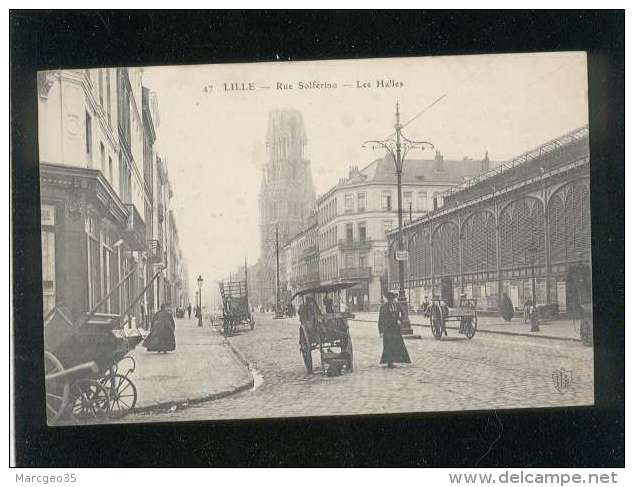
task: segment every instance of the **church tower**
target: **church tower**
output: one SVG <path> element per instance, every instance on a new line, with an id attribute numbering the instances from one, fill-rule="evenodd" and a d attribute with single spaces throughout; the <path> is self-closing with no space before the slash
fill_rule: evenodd
<path id="1" fill-rule="evenodd" d="M 278 226 L 280 248 L 290 238 L 301 230 L 303 223 L 315 204 L 315 193 L 309 160 L 305 158 L 305 149 L 307 141 L 302 114 L 299 110 L 274 110 L 269 113 L 266 140 L 266 156 L 259 197 L 260 237 L 262 277 L 271 289 L 269 294 L 274 303 L 275 261 L 275 230 Z"/>

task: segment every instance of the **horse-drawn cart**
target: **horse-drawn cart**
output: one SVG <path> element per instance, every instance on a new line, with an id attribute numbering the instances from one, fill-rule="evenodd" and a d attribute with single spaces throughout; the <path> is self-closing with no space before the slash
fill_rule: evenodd
<path id="1" fill-rule="evenodd" d="M 472 298 L 460 297 L 459 306 L 454 308 L 449 308 L 444 300 L 440 299 L 434 298 L 428 310 L 431 330 L 435 339 L 441 340 L 443 336 L 447 336 L 447 328 L 446 323 L 449 321 L 454 321 L 459 323 L 458 333 L 464 335 L 469 339 L 472 339 L 476 333 L 478 320 L 476 307 L 478 299 Z"/>
<path id="2" fill-rule="evenodd" d="M 300 319 L 299 340 L 300 353 L 307 371 L 312 374 L 313 368 L 312 352 L 319 349 L 322 373 L 332 375 L 338 375 L 344 366 L 350 373 L 354 368 L 353 359 L 353 347 L 348 325 L 348 319 L 353 318 L 352 314 L 340 311 L 338 307 L 340 291 L 355 286 L 356 282 L 343 282 L 308 288 L 295 293 L 291 300 L 300 299 L 298 315 Z M 323 296 L 324 309 L 319 308 L 318 299 Z M 336 295 L 337 299 L 333 299 L 331 295 Z"/>
<path id="3" fill-rule="evenodd" d="M 223 305 L 222 312 L 223 335 L 228 336 L 232 336 L 240 325 L 248 325 L 252 331 L 256 325 L 251 313 L 248 298 L 247 280 L 243 281 L 227 281 L 219 283 L 219 287 Z"/>

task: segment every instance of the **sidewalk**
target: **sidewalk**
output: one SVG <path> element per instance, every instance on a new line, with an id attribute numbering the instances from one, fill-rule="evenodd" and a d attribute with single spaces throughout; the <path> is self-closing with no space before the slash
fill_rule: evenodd
<path id="1" fill-rule="evenodd" d="M 176 406 L 220 398 L 253 387 L 253 377 L 246 367 L 224 341 L 223 337 L 210 327 L 197 328 L 197 320 L 176 319 L 176 351 L 165 354 L 147 352 L 141 343 L 131 354 L 136 362 L 136 370 L 130 376 L 136 386 L 138 394 L 137 404 L 135 410 L 139 411 Z"/>
<path id="2" fill-rule="evenodd" d="M 523 318 L 514 318 L 509 322 L 505 322 L 501 317 L 483 316 L 478 316 L 478 333 L 488 333 L 513 335 L 565 340 L 579 341 L 579 324 L 570 320 L 557 320 L 540 322 L 540 332 L 530 332 L 530 323 L 523 323 Z M 378 323 L 378 312 L 355 312 L 355 318 L 353 321 Z M 410 319 L 413 326 L 429 327 L 429 319 L 421 315 L 411 314 Z M 448 322 L 447 329 L 458 329 L 458 322 Z"/>

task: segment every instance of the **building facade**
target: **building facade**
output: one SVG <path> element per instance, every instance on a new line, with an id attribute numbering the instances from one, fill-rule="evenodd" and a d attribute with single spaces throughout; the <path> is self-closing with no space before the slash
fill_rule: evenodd
<path id="1" fill-rule="evenodd" d="M 260 257 L 255 274 L 254 301 L 262 305 L 273 305 L 276 301 L 276 292 L 275 285 L 277 269 L 276 256 L 276 231 L 280 248 L 294 235 L 301 230 L 305 220 L 314 206 L 315 196 L 310 163 L 305 154 L 307 139 L 305 132 L 302 114 L 296 110 L 275 110 L 269 113 L 266 141 L 267 159 L 263 173 L 259 197 L 260 237 Z"/>
<path id="2" fill-rule="evenodd" d="M 292 291 L 320 283 L 325 284 L 341 281 L 356 281 L 357 285 L 345 291 L 344 302 L 350 310 L 374 310 L 379 307 L 386 282 L 385 260 L 387 253 L 387 233 L 398 224 L 396 178 L 393 161 L 387 156 L 373 162 L 361 170 L 356 167 L 351 167 L 347 178 L 341 179 L 338 184 L 317 199 L 316 213 L 305 221 L 304 228 L 289 241 L 291 265 L 291 274 L 289 286 Z M 449 188 L 480 172 L 489 162 L 487 157 L 481 161 L 466 159 L 462 161 L 448 161 L 438 151 L 433 160 L 407 160 L 404 165 L 403 178 L 403 204 L 406 220 L 414 220 L 442 203 L 442 194 Z"/>
<path id="3" fill-rule="evenodd" d="M 455 303 L 460 295 L 478 298 L 478 307 L 496 309 L 503 293 L 507 294 L 517 309 L 532 297 L 533 275 L 535 279 L 537 305 L 557 303 L 560 311 L 565 311 L 571 294 L 570 275 L 585 275 L 590 279 L 590 209 L 588 128 L 585 126 L 548 142 L 446 192 L 444 196 L 444 206 L 404 226 L 404 242 L 409 251 L 405 281 L 415 307 L 426 297 L 438 296 Z M 394 257 L 399 232 L 393 230 L 389 235 L 389 284 L 392 289 L 398 289 L 398 267 Z"/>
<path id="4" fill-rule="evenodd" d="M 38 106 L 42 241 L 43 301 L 45 315 L 56 306 L 66 305 L 75 317 L 94 309 L 101 313 L 129 317 L 129 322 L 139 325 L 150 304 L 145 297 L 136 299 L 144 289 L 151 273 L 152 251 L 148 244 L 152 231 L 153 199 L 151 165 L 155 133 L 148 133 L 149 128 L 142 112 L 142 70 L 138 68 L 50 71 L 38 73 Z"/>

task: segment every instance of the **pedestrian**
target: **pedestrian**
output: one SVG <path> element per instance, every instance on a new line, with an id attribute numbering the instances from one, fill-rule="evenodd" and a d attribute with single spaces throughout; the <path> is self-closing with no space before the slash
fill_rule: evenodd
<path id="1" fill-rule="evenodd" d="M 188 303 L 187 309 L 188 315 L 188 319 L 191 319 L 191 315 L 192 309 L 191 303 Z"/>
<path id="2" fill-rule="evenodd" d="M 171 313 L 167 311 L 165 303 L 163 303 L 159 312 L 155 314 L 152 320 L 152 325 L 150 333 L 143 342 L 143 346 L 150 352 L 155 351 L 159 353 L 166 353 L 176 349 L 174 332 L 175 330 L 175 323 Z"/>
<path id="3" fill-rule="evenodd" d="M 411 363 L 411 361 L 400 331 L 400 325 L 403 319 L 402 311 L 399 304 L 394 302 L 396 294 L 388 291 L 387 296 L 387 302 L 380 306 L 378 327 L 379 333 L 383 340 L 383 352 L 380 361 L 381 364 L 387 364 L 388 368 L 395 368 L 394 363 Z"/>
<path id="4" fill-rule="evenodd" d="M 140 306 L 141 320 L 141 324 L 142 328 L 146 328 L 146 310 L 144 304 L 141 304 Z"/>
<path id="5" fill-rule="evenodd" d="M 532 300 L 531 298 L 527 298 L 524 304 L 523 315 L 524 324 L 525 323 L 527 323 L 530 317 L 532 305 Z"/>

